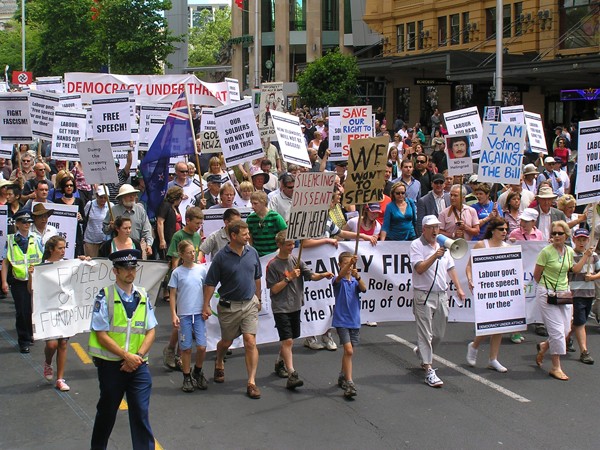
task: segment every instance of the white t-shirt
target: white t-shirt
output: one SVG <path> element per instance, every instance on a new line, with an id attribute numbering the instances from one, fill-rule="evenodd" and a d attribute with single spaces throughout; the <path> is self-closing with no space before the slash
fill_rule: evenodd
<path id="1" fill-rule="evenodd" d="M 203 299 L 202 294 L 204 281 L 207 274 L 206 266 L 202 264 L 197 264 L 191 268 L 187 268 L 183 266 L 179 266 L 173 271 L 168 284 L 169 288 L 177 288 L 177 297 L 176 301 L 177 307 L 177 315 L 182 316 L 201 314 L 203 306 Z"/>

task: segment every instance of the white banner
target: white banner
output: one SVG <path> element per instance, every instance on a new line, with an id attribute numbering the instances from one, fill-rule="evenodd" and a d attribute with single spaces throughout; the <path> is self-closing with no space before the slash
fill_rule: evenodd
<path id="1" fill-rule="evenodd" d="M 577 200 L 577 204 L 588 204 L 600 201 L 600 120 L 585 121 L 579 122 L 579 129 L 577 165 L 577 175 L 575 195 Z"/>
<path id="2" fill-rule="evenodd" d="M 226 208 L 218 208 L 210 209 L 210 208 L 203 211 L 204 215 L 203 230 L 205 238 L 206 237 L 224 227 L 223 217 Z M 236 207 L 235 209 L 241 214 L 241 218 L 245 221 L 249 214 L 253 212 L 252 208 L 244 208 Z"/>
<path id="3" fill-rule="evenodd" d="M 474 287 L 473 301 L 475 316 L 475 331 L 477 336 L 513 332 L 527 330 L 525 297 L 523 287 L 524 282 L 522 252 L 520 246 L 498 248 L 484 248 L 471 250 L 473 283 Z"/>
<path id="4" fill-rule="evenodd" d="M 53 92 L 58 93 L 62 93 L 64 89 L 63 88 L 63 84 L 62 77 L 58 76 L 51 76 L 49 77 L 37 77 L 35 82 L 36 88 L 39 91 Z"/>
<path id="5" fill-rule="evenodd" d="M 83 171 L 86 175 L 86 182 L 90 184 L 115 183 L 119 182 L 112 151 L 110 146 L 110 142 L 106 140 L 100 141 L 95 141 L 81 141 L 77 143 L 77 147 Z"/>
<path id="6" fill-rule="evenodd" d="M 112 148 L 117 149 L 131 148 L 132 133 L 130 123 L 130 115 L 129 94 L 116 94 L 111 96 L 96 97 L 92 98 L 92 102 L 93 140 L 110 140 Z"/>
<path id="7" fill-rule="evenodd" d="M 519 124 L 523 125 L 525 124 L 524 113 L 524 105 L 518 105 L 514 106 L 502 107 L 500 108 L 501 114 L 500 122 L 515 124 Z"/>
<path id="8" fill-rule="evenodd" d="M 200 125 L 200 130 L 203 131 L 207 130 L 211 131 L 216 130 L 216 125 L 214 117 L 214 108 L 201 108 Z"/>
<path id="9" fill-rule="evenodd" d="M 484 182 L 514 184 L 520 184 L 520 180 L 522 168 L 522 162 L 524 153 L 526 129 L 524 125 L 519 125 L 496 122 L 484 122 L 484 140 L 482 144 L 478 172 L 478 182 Z"/>
<path id="10" fill-rule="evenodd" d="M 86 136 L 87 120 L 87 112 L 82 109 L 69 109 L 56 107 L 54 114 L 51 153 L 52 159 L 75 161 L 79 160 L 79 153 L 77 147 L 77 143 L 85 140 Z"/>
<path id="11" fill-rule="evenodd" d="M 340 116 L 341 132 L 341 137 L 342 155 L 344 160 L 348 159 L 351 150 L 350 143 L 353 140 L 367 138 L 374 136 L 374 131 L 372 119 L 372 105 L 365 106 L 356 106 L 342 107 Z"/>
<path id="12" fill-rule="evenodd" d="M 305 140 L 300 127 L 300 117 L 273 110 L 272 109 L 271 114 L 272 123 L 275 129 L 283 160 L 290 164 L 294 164 L 311 169 L 312 165 L 309 159 Z"/>
<path id="13" fill-rule="evenodd" d="M 81 95 L 77 94 L 65 95 L 64 94 L 60 96 L 59 105 L 62 108 L 68 108 L 83 109 L 82 99 L 81 101 Z"/>
<path id="14" fill-rule="evenodd" d="M 264 155 L 259 133 L 254 116 L 250 100 L 244 100 L 230 105 L 225 105 L 214 109 L 214 115 L 217 129 L 227 167 L 231 167 L 239 163 L 253 160 L 260 156 Z"/>
<path id="15" fill-rule="evenodd" d="M 347 160 L 342 155 L 342 140 L 341 117 L 341 107 L 329 107 L 329 134 L 328 138 L 329 148 L 331 153 L 328 159 L 330 161 L 336 161 Z"/>
<path id="16" fill-rule="evenodd" d="M 195 196 L 201 192 L 201 182 L 197 178 L 193 178 L 192 182 L 187 186 L 183 188 L 184 197 L 180 204 L 178 208 L 182 218 L 182 223 L 185 227 L 186 222 L 185 217 L 185 213 L 188 208 L 194 205 Z M 202 182 L 205 183 L 203 179 Z"/>
<path id="17" fill-rule="evenodd" d="M 29 97 L 27 93 L 17 93 L 10 92 L 6 93 L 0 93 L 0 143 L 12 143 L 16 144 L 33 142 L 29 104 Z"/>
<path id="18" fill-rule="evenodd" d="M 288 219 L 287 239 L 292 240 L 297 240 L 315 238 L 321 238 L 324 234 L 326 222 L 335 184 L 335 173 L 309 172 L 304 172 L 297 175 L 293 194 L 289 220 Z"/>
<path id="19" fill-rule="evenodd" d="M 75 257 L 76 236 L 78 223 L 77 219 L 78 207 L 77 205 L 68 205 L 56 203 L 47 203 L 45 205 L 46 209 L 53 209 L 54 211 L 48 220 L 48 224 L 56 228 L 59 236 L 63 237 L 66 241 L 66 249 L 65 258 L 70 259 Z M 39 202 L 32 202 L 32 208 Z"/>
<path id="20" fill-rule="evenodd" d="M 6 144 L 0 143 L 0 158 L 4 158 L 9 160 L 12 158 L 13 150 L 13 144 Z"/>
<path id="21" fill-rule="evenodd" d="M 227 83 L 228 89 L 228 96 L 227 103 L 232 103 L 241 100 L 240 94 L 239 83 L 237 79 L 230 78 L 226 78 L 223 80 Z"/>
<path id="22" fill-rule="evenodd" d="M 454 135 L 459 134 L 465 134 L 469 135 L 471 156 L 473 159 L 478 158 L 481 149 L 483 134 L 483 128 L 477 107 L 471 107 L 455 111 L 447 112 L 443 114 L 446 125 L 448 130 L 448 134 Z"/>
<path id="23" fill-rule="evenodd" d="M 138 145 L 141 150 L 145 150 L 149 149 L 169 113 L 171 108 L 171 104 L 150 104 L 146 103 L 139 106 L 139 138 Z"/>
<path id="24" fill-rule="evenodd" d="M 259 115 L 259 122 L 260 138 L 265 140 L 268 136 L 272 141 L 276 141 L 277 137 L 273 125 L 271 117 L 271 111 L 284 111 L 284 105 L 283 82 L 274 82 L 272 83 L 263 83 L 261 86 Z"/>
<path id="25" fill-rule="evenodd" d="M 60 95 L 54 93 L 39 91 L 29 91 L 29 103 L 31 120 L 32 134 L 35 137 L 50 141 L 52 138 L 53 130 L 54 114 L 55 110 L 59 105 Z"/>
<path id="26" fill-rule="evenodd" d="M 468 135 L 463 134 L 461 135 L 449 135 L 445 136 L 446 144 L 444 150 L 446 154 L 448 165 L 448 175 L 452 176 L 457 175 L 473 174 L 473 162 L 470 151 L 470 140 Z"/>
<path id="27" fill-rule="evenodd" d="M 74 259 L 47 264 L 43 264 L 35 266 L 32 282 L 33 290 L 33 316 L 34 336 L 35 340 L 70 337 L 80 333 L 89 331 L 95 298 L 100 289 L 113 284 L 115 280 L 111 262 L 107 259 L 95 259 L 89 262 Z M 155 303 L 160 284 L 168 269 L 168 263 L 160 261 L 139 261 L 140 267 L 136 273 L 135 285 L 143 287 L 147 290 L 151 303 Z"/>
<path id="28" fill-rule="evenodd" d="M 540 115 L 536 113 L 524 112 L 524 118 L 527 129 L 529 142 L 532 152 L 547 154 L 547 146 L 545 138 L 543 122 Z"/>

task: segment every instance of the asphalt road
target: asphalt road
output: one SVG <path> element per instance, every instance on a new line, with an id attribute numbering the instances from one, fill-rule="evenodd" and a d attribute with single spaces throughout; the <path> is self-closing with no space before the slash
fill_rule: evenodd
<path id="1" fill-rule="evenodd" d="M 160 324 L 150 360 L 153 379 L 151 422 L 159 448 L 260 449 L 382 448 L 455 449 L 578 449 L 597 448 L 598 388 L 600 337 L 598 325 L 589 321 L 588 328 L 590 353 L 599 360 L 596 365 L 586 366 L 578 361 L 578 352 L 566 357 L 563 366 L 571 381 L 561 383 L 547 375 L 548 361 L 542 370 L 535 365 L 535 343 L 542 339 L 531 333 L 525 333 L 526 342 L 516 346 L 505 337 L 499 359 L 510 370 L 505 375 L 487 370 L 487 345 L 481 349 L 478 367 L 470 369 L 465 362 L 466 345 L 473 336 L 472 324 L 449 324 L 446 339 L 434 364 L 444 384 L 443 389 L 433 389 L 424 384 L 424 375 L 408 343 L 415 341 L 414 323 L 382 323 L 376 328 L 362 327 L 361 344 L 355 351 L 354 372 L 359 395 L 353 400 L 345 400 L 336 384 L 342 352 L 309 351 L 298 341 L 295 348 L 295 365 L 306 385 L 293 393 L 284 389 L 285 381 L 272 374 L 278 345 L 261 345 L 257 383 L 263 392 L 260 401 L 245 397 L 245 367 L 242 349 L 236 350 L 226 363 L 226 382 L 220 386 L 212 382 L 214 354 L 209 354 L 205 367 L 209 380 L 208 390 L 186 394 L 181 391 L 182 373 L 166 371 L 162 365 L 162 351 L 169 334 L 168 304 L 158 302 L 157 315 Z M 72 347 L 69 352 L 66 377 L 72 391 L 61 394 L 42 378 L 43 342 L 37 342 L 28 356 L 17 352 L 14 311 L 10 298 L 0 303 L 0 449 L 88 449 L 98 392 L 95 368 L 90 364 L 84 364 Z M 129 449 L 131 445 L 126 411 L 120 411 L 111 439 L 111 449 Z M 88 345 L 86 335 L 72 338 L 70 344 Z"/>

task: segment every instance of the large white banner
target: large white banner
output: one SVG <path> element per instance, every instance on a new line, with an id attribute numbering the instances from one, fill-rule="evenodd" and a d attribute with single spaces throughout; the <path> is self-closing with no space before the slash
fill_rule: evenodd
<path id="1" fill-rule="evenodd" d="M 82 109 L 69 109 L 57 107 L 54 113 L 51 154 L 53 159 L 75 161 L 79 160 L 79 154 L 77 148 L 77 143 L 86 139 L 87 120 L 87 112 Z"/>
<path id="2" fill-rule="evenodd" d="M 32 143 L 32 131 L 29 104 L 29 97 L 27 93 L 18 93 L 9 92 L 5 93 L 0 93 L 0 143 L 12 143 L 16 144 L 23 143 Z"/>
<path id="3" fill-rule="evenodd" d="M 93 140 L 109 140 L 113 149 L 129 149 L 131 146 L 132 135 L 130 114 L 129 95 L 125 93 L 93 98 L 92 99 Z"/>
<path id="4" fill-rule="evenodd" d="M 483 126 L 484 134 L 478 170 L 478 182 L 484 182 L 514 184 L 520 184 L 522 162 L 524 153 L 526 129 L 524 125 L 503 123 L 499 122 L 485 122 Z"/>
<path id="5" fill-rule="evenodd" d="M 576 188 L 575 193 L 578 204 L 588 204 L 600 201 L 600 120 L 593 120 L 579 122 L 578 158 Z"/>
<path id="6" fill-rule="evenodd" d="M 497 248 L 484 248 L 471 250 L 473 283 L 474 287 L 473 298 L 475 317 L 475 330 L 477 336 L 520 331 L 526 330 L 526 306 L 523 286 L 524 282 L 522 253 L 520 246 Z"/>
<path id="7" fill-rule="evenodd" d="M 412 270 L 409 256 L 410 242 L 390 242 L 380 243 L 374 247 L 362 240 L 359 244 L 357 267 L 367 286 L 367 292 L 361 295 L 361 322 L 372 321 L 382 322 L 391 321 L 414 321 L 412 309 Z M 334 303 L 333 289 L 330 280 L 323 280 L 316 282 L 305 282 L 304 305 L 301 312 L 302 327 L 301 337 L 320 335 L 330 328 Z M 533 279 L 533 272 L 538 254 L 547 243 L 541 242 L 521 241 L 523 258 L 523 283 L 521 287 L 525 294 L 528 323 L 541 323 L 541 315 L 535 301 L 535 283 Z M 340 252 L 347 251 L 354 253 L 354 242 L 345 241 L 340 243 L 337 249 L 330 245 L 304 249 L 302 255 L 302 260 L 315 272 L 330 271 L 337 274 L 339 270 L 337 259 Z M 475 322 L 472 295 L 469 291 L 465 271 L 469 255 L 456 262 L 456 268 L 462 288 L 467 294 L 467 298 L 462 307 L 456 296 L 456 289 L 452 283 L 449 290 L 450 321 L 471 323 Z M 275 254 L 262 257 L 263 273 L 262 287 L 263 291 L 263 308 L 259 315 L 259 328 L 256 339 L 259 344 L 279 341 L 271 310 L 269 294 L 264 277 L 268 261 L 273 258 Z M 219 321 L 213 314 L 207 323 L 208 350 L 214 350 L 220 337 Z M 211 306 L 216 312 L 216 301 L 214 297 Z M 239 340 L 233 344 L 238 347 L 242 345 Z"/>
<path id="8" fill-rule="evenodd" d="M 259 133 L 254 116 L 250 100 L 243 100 L 230 105 L 225 105 L 214 109 L 214 115 L 217 129 L 227 167 L 231 167 L 237 164 L 253 160 L 260 156 L 264 155 Z"/>
<path id="9" fill-rule="evenodd" d="M 89 262 L 76 259 L 63 261 L 35 266 L 32 282 L 33 294 L 33 316 L 34 338 L 39 339 L 59 338 L 70 337 L 89 330 L 96 294 L 104 287 L 112 285 L 115 281 L 112 264 L 108 259 L 95 259 Z M 161 281 L 168 270 L 168 263 L 159 261 L 139 261 L 141 267 L 137 270 L 134 284 L 145 288 L 153 305 L 156 300 Z"/>
<path id="10" fill-rule="evenodd" d="M 481 149 L 483 134 L 483 128 L 477 107 L 472 107 L 444 113 L 443 116 L 448 130 L 448 134 L 454 135 L 457 134 L 465 134 L 469 135 L 471 156 L 473 159 L 478 158 Z"/>
<path id="11" fill-rule="evenodd" d="M 372 117 L 372 105 L 365 106 L 356 106 L 342 107 L 340 116 L 341 130 L 341 137 L 342 155 L 344 160 L 348 159 L 351 149 L 350 142 L 354 140 L 368 138 L 374 136 L 374 131 Z"/>
<path id="12" fill-rule="evenodd" d="M 147 102 L 154 103 L 168 102 L 172 103 L 176 101 L 180 94 L 186 90 L 191 104 L 211 106 L 219 106 L 229 102 L 228 86 L 227 82 L 215 83 L 207 83 L 200 80 L 191 74 L 155 75 L 124 75 L 97 73 L 74 73 L 65 73 L 65 93 L 80 93 L 84 102 L 90 103 L 93 96 L 100 95 L 109 95 L 121 90 L 133 90 L 137 103 Z"/>
<path id="13" fill-rule="evenodd" d="M 321 238 L 324 234 L 326 222 L 335 184 L 335 173 L 309 172 L 299 173 L 295 180 L 294 190 L 288 223 L 287 238 L 291 240 L 297 240 L 315 238 Z"/>
<path id="14" fill-rule="evenodd" d="M 29 91 L 29 99 L 30 113 L 32 121 L 32 135 L 35 137 L 46 140 L 51 140 L 53 133 L 54 112 L 59 105 L 60 95 L 48 92 Z"/>
<path id="15" fill-rule="evenodd" d="M 113 154 L 110 146 L 110 142 L 106 140 L 98 141 L 90 140 L 92 141 L 80 141 L 77 145 L 77 147 L 83 170 L 86 175 L 86 181 L 91 184 L 114 183 L 118 183 L 118 176 L 114 161 Z"/>
<path id="16" fill-rule="evenodd" d="M 65 256 L 67 259 L 71 259 L 75 257 L 76 236 L 78 223 L 77 219 L 78 209 L 78 205 L 68 205 L 56 203 L 47 204 L 44 205 L 48 209 L 53 209 L 54 213 L 48 218 L 48 225 L 54 226 L 57 230 L 59 236 L 63 237 L 66 241 L 66 251 Z M 32 207 L 36 205 L 39 202 L 33 202 Z"/>
<path id="17" fill-rule="evenodd" d="M 528 137 L 531 150 L 534 152 L 547 154 L 547 148 L 544 131 L 543 123 L 540 114 L 529 112 L 524 112 L 524 118 L 527 129 Z"/>
<path id="18" fill-rule="evenodd" d="M 300 117 L 273 110 L 272 109 L 271 114 L 272 123 L 275 129 L 283 160 L 288 163 L 297 165 L 308 168 L 312 166 L 309 159 L 305 140 L 300 127 Z"/>

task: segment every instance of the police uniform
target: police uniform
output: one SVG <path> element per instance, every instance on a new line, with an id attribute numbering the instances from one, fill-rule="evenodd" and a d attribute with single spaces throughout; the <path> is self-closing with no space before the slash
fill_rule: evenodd
<path id="1" fill-rule="evenodd" d="M 29 353 L 29 347 L 33 341 L 31 294 L 28 288 L 28 266 L 42 263 L 43 247 L 38 236 L 30 232 L 26 237 L 17 232 L 7 236 L 6 261 L 10 262 L 9 272 L 7 278 L 15 306 L 16 318 L 16 328 L 18 336 L 18 342 L 21 353 Z M 20 210 L 13 217 L 15 222 L 19 221 L 32 223 L 31 217 L 26 211 Z"/>
<path id="2" fill-rule="evenodd" d="M 91 442 L 91 449 L 106 449 L 114 425 L 119 406 L 124 394 L 127 395 L 128 408 L 133 449 L 155 449 L 154 439 L 149 420 L 149 404 L 152 382 L 151 376 L 147 365 L 147 355 L 138 353 L 148 331 L 156 327 L 157 323 L 151 303 L 144 289 L 133 285 L 132 295 L 128 295 L 115 284 L 102 289 L 97 295 L 92 315 L 91 330 L 88 346 L 88 353 L 92 356 L 98 371 L 100 394 Z M 97 336 L 97 331 L 103 331 L 123 349 L 131 353 L 139 355 L 144 361 L 134 372 L 121 371 L 122 358 L 103 347 Z M 141 251 L 133 249 L 116 251 L 109 256 L 115 267 L 137 267 L 137 259 L 141 259 Z"/>

